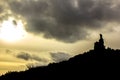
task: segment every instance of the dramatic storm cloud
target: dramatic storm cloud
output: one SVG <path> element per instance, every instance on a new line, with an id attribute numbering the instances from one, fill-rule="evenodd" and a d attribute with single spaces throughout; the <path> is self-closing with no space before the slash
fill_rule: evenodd
<path id="1" fill-rule="evenodd" d="M 87 30 L 92 29 L 94 30 L 102 28 L 102 25 L 104 28 L 104 24 L 111 22 L 119 22 L 120 18 L 120 7 L 119 0 L 25 0 L 15 1 L 14 0 L 9 2 L 10 7 L 13 12 L 24 17 L 26 19 L 27 23 L 27 25 L 26 30 L 34 34 L 43 34 L 45 38 L 54 38 L 57 40 L 59 40 L 65 42 L 73 42 L 86 38 L 87 34 L 88 36 Z"/>

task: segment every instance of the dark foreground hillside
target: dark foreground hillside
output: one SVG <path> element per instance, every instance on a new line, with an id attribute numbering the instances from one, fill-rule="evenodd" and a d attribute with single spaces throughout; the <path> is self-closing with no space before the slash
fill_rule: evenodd
<path id="1" fill-rule="evenodd" d="M 49 80 L 47 79 L 52 80 L 50 79 L 59 80 L 70 79 L 75 80 L 86 79 L 90 79 L 91 77 L 97 79 L 95 80 L 99 79 L 104 76 L 111 77 L 112 75 L 117 73 L 118 75 L 120 72 L 120 50 L 115 50 L 108 48 L 107 50 L 104 45 L 104 41 L 102 37 L 102 35 L 100 35 L 100 40 L 94 44 L 94 50 L 90 50 L 90 51 L 83 54 L 78 55 L 72 58 L 67 61 L 65 61 L 58 63 L 49 64 L 48 66 L 44 67 L 42 67 L 32 68 L 27 71 L 23 72 L 15 72 L 9 73 L 5 75 L 0 77 L 0 80 Z"/>

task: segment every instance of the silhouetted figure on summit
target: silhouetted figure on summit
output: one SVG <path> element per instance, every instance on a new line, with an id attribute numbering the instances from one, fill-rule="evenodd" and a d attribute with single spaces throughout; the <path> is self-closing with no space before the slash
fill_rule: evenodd
<path id="1" fill-rule="evenodd" d="M 101 33 L 100 36 L 99 42 L 95 42 L 94 46 L 94 50 L 99 51 L 104 51 L 104 49 L 105 51 L 104 40 Z"/>
<path id="2" fill-rule="evenodd" d="M 99 43 L 102 45 L 104 45 L 104 41 L 101 33 L 100 36 Z"/>

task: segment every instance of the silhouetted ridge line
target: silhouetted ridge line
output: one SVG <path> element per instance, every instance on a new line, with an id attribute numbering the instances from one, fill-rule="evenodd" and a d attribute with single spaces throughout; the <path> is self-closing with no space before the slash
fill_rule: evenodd
<path id="1" fill-rule="evenodd" d="M 110 48 L 106 49 L 104 45 L 104 40 L 102 36 L 102 34 L 100 34 L 100 38 L 99 41 L 94 44 L 94 50 L 90 50 L 90 51 L 83 54 L 80 54 L 76 56 L 69 59 L 68 61 L 64 61 L 59 63 L 54 63 L 50 64 L 47 66 L 40 67 L 34 68 L 32 68 L 24 72 L 12 72 L 0 77 L 0 80 L 49 80 L 53 79 L 57 80 L 58 79 L 62 80 L 67 79 L 79 80 L 83 78 L 85 79 L 88 78 L 90 79 L 91 78 L 87 76 L 90 76 L 94 78 L 96 77 L 99 78 L 104 77 L 103 75 L 107 76 L 107 74 L 114 74 L 120 71 L 120 50 L 115 50 Z M 107 77 L 111 77 L 110 75 Z M 85 76 L 87 77 L 82 77 Z"/>

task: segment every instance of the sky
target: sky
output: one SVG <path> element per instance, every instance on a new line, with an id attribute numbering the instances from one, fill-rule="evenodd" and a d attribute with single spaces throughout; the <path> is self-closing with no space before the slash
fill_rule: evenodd
<path id="1" fill-rule="evenodd" d="M 119 38 L 120 30 L 120 0 L 0 0 L 0 75 L 4 74 L 11 71 L 18 71 L 25 70 L 29 69 L 26 67 L 33 67 L 46 65 L 53 62 L 58 62 L 69 59 L 69 58 L 82 53 L 88 51 L 94 47 L 94 42 L 98 40 L 99 38 L 99 34 L 102 33 L 105 41 L 105 45 L 114 49 L 120 49 L 120 42 L 119 44 L 120 36 Z"/>

